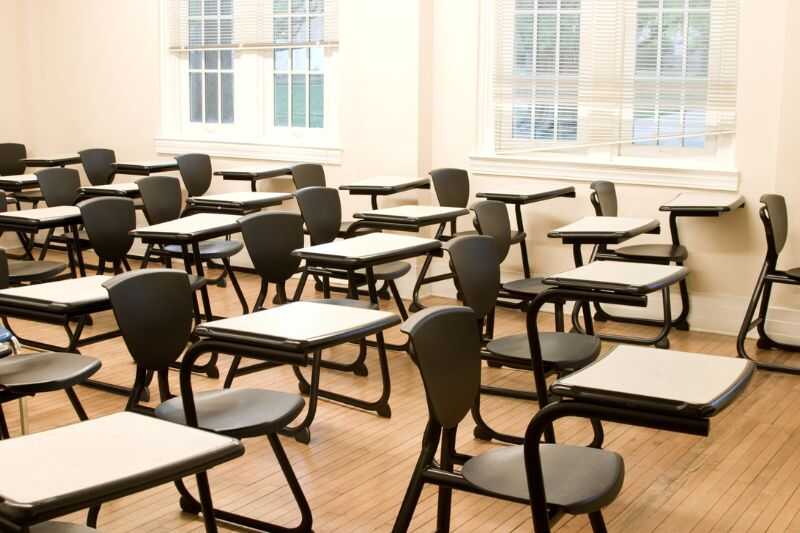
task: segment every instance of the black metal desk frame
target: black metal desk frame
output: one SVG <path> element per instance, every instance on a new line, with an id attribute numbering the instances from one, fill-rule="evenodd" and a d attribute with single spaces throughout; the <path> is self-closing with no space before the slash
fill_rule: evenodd
<path id="1" fill-rule="evenodd" d="M 357 183 L 339 186 L 339 190 L 346 190 L 352 195 L 370 196 L 371 208 L 375 210 L 379 209 L 378 202 L 378 197 L 391 195 L 412 190 L 423 190 L 432 188 L 431 187 L 429 178 L 422 178 L 417 180 L 413 180 L 399 185 L 360 185 Z"/>
<path id="2" fill-rule="evenodd" d="M 259 171 L 255 170 L 251 171 L 223 170 L 214 172 L 214 176 L 221 176 L 223 180 L 238 181 L 243 181 L 250 182 L 252 192 L 257 192 L 257 184 L 260 180 L 283 176 L 291 176 L 293 170 L 289 167 Z"/>

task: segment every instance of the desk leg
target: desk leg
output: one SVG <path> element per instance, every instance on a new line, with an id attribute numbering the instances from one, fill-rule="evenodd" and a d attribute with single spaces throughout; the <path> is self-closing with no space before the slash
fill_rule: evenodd
<path id="1" fill-rule="evenodd" d="M 412 300 L 408 310 L 415 312 L 425 308 L 419 301 L 419 293 L 422 285 L 451 279 L 455 276 L 451 273 L 443 274 L 427 278 L 426 275 L 433 259 L 433 255 L 428 253 L 415 283 L 412 295 Z M 443 222 L 439 226 L 434 237 L 438 240 L 442 239 L 447 223 Z"/>
<path id="2" fill-rule="evenodd" d="M 578 315 L 581 309 L 583 311 L 586 328 L 585 330 L 586 334 L 593 335 L 594 331 L 590 305 L 588 301 L 576 301 L 573 308 L 571 317 L 573 326 L 573 331 L 584 332 L 584 330 L 580 327 Z M 573 244 L 573 254 L 575 266 L 580 267 L 584 265 L 583 261 L 580 244 Z"/>
<path id="3" fill-rule="evenodd" d="M 372 194 L 371 197 L 371 206 L 373 210 L 377 210 L 378 208 L 377 194 Z"/>
<path id="4" fill-rule="evenodd" d="M 251 179 L 251 191 L 253 192 L 257 192 L 257 182 L 255 179 Z"/>
<path id="5" fill-rule="evenodd" d="M 524 276 L 526 279 L 531 277 L 531 273 L 530 268 L 527 248 L 526 239 L 523 239 L 520 243 L 520 250 L 522 258 L 522 263 Z M 517 230 L 524 233 L 524 225 L 522 215 L 521 204 L 515 204 L 515 211 Z"/>
<path id="6" fill-rule="evenodd" d="M 186 244 L 182 244 L 182 251 L 184 264 L 187 274 L 192 275 L 192 270 L 191 266 L 194 262 L 197 276 L 204 277 L 204 273 L 202 263 L 199 259 L 199 244 L 193 241 L 192 245 L 194 255 L 190 254 Z M 219 372 L 216 364 L 218 359 L 218 355 L 215 351 L 211 356 L 209 360 L 205 365 L 192 367 L 194 372 L 203 373 L 209 377 L 215 379 L 219 377 Z M 207 286 L 201 287 L 201 296 L 203 303 L 203 309 L 207 321 L 213 320 L 213 316 Z M 172 366 L 175 368 L 180 368 L 180 363 L 175 362 Z"/>
<path id="7" fill-rule="evenodd" d="M 79 232 L 77 224 L 73 224 L 71 228 L 73 236 L 73 240 L 75 251 L 79 272 L 81 277 L 86 277 L 85 266 L 81 246 Z"/>

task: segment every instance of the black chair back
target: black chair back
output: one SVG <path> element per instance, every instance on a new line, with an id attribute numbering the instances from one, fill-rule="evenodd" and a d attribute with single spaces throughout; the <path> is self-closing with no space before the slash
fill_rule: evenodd
<path id="1" fill-rule="evenodd" d="M 439 204 L 446 207 L 456 207 L 463 208 L 467 207 L 469 196 L 469 177 L 467 171 L 462 169 L 448 168 L 434 169 L 429 173 L 432 179 L 434 188 Z"/>
<path id="2" fill-rule="evenodd" d="M 450 256 L 450 264 L 462 296 L 464 304 L 473 310 L 478 319 L 484 319 L 495 308 L 498 289 L 500 285 L 500 265 L 497 259 L 497 247 L 492 237 L 481 235 L 466 235 L 449 241 L 447 248 Z"/>
<path id="3" fill-rule="evenodd" d="M 283 283 L 291 277 L 298 270 L 301 260 L 290 253 L 294 250 L 303 247 L 303 220 L 301 216 L 294 213 L 280 212 L 265 212 L 251 214 L 240 219 L 241 230 L 246 248 L 256 270 L 263 280 L 272 283 Z"/>
<path id="4" fill-rule="evenodd" d="M 85 172 L 89 183 L 96 186 L 109 184 L 114 180 L 115 172 L 111 165 L 116 162 L 115 152 L 113 150 L 100 148 L 82 150 L 78 152 Z"/>
<path id="5" fill-rule="evenodd" d="M 776 194 L 766 194 L 761 196 L 760 200 L 763 205 L 760 209 L 760 217 L 764 225 L 768 249 L 768 257 L 775 262 L 785 245 L 788 234 L 788 212 L 784 196 Z"/>
<path id="6" fill-rule="evenodd" d="M 594 192 L 591 195 L 591 200 L 597 216 L 618 216 L 618 206 L 614 183 L 606 181 L 595 181 L 590 186 Z"/>
<path id="7" fill-rule="evenodd" d="M 124 341 L 137 366 L 147 371 L 163 371 L 182 354 L 190 338 L 194 318 L 192 292 L 187 274 L 178 270 L 160 269 L 133 271 L 116 276 L 104 284 L 108 291 L 114 314 Z"/>
<path id="8" fill-rule="evenodd" d="M 402 325 L 401 329 L 410 336 L 410 346 L 421 374 L 428 402 L 431 419 L 446 429 L 456 428 L 474 405 L 480 389 L 481 360 L 480 351 L 481 342 L 474 312 L 468 308 L 453 306 L 431 307 L 416 314 Z"/>
<path id="9" fill-rule="evenodd" d="M 105 197 L 98 197 L 83 201 L 78 204 L 81 211 L 82 219 L 92 247 L 102 261 L 111 261 L 116 267 L 124 260 L 132 245 L 134 240 L 130 233 L 136 226 L 134 201 L 127 198 Z"/>
<path id="10" fill-rule="evenodd" d="M 326 180 L 324 170 L 322 166 L 318 164 L 299 164 L 292 167 L 292 177 L 296 190 L 300 190 L 309 187 L 326 187 Z"/>
<path id="11" fill-rule="evenodd" d="M 182 207 L 181 203 L 182 199 L 179 180 L 174 177 L 168 176 L 152 176 L 142 178 L 136 181 L 144 207 L 145 216 L 149 224 L 152 225 L 176 219 L 180 216 Z"/>
<path id="12" fill-rule="evenodd" d="M 0 289 L 10 288 L 10 276 L 8 262 L 6 253 L 4 249 L 0 249 Z"/>
<path id="13" fill-rule="evenodd" d="M 322 187 L 307 187 L 296 192 L 295 196 L 308 231 L 312 245 L 327 243 L 335 240 L 340 230 L 342 218 L 341 211 L 341 203 L 337 189 Z"/>
<path id="14" fill-rule="evenodd" d="M 201 196 L 207 192 L 211 184 L 212 178 L 212 167 L 210 157 L 205 154 L 184 154 L 176 157 L 176 159 L 181 177 L 190 197 Z"/>
<path id="15" fill-rule="evenodd" d="M 15 175 L 19 175 L 25 173 L 26 165 L 21 160 L 27 157 L 27 152 L 24 144 L 14 143 L 0 143 L 0 176 Z"/>
<path id="16" fill-rule="evenodd" d="M 45 201 L 48 207 L 52 207 L 70 205 L 74 205 L 80 196 L 80 177 L 77 170 L 65 168 L 48 168 L 35 172 Z"/>
<path id="17" fill-rule="evenodd" d="M 511 244 L 511 227 L 507 209 L 505 204 L 501 202 L 492 200 L 486 200 L 478 203 L 473 206 L 475 217 L 475 226 L 479 233 L 494 238 L 497 249 L 498 260 L 501 264 L 505 259 L 509 251 Z"/>

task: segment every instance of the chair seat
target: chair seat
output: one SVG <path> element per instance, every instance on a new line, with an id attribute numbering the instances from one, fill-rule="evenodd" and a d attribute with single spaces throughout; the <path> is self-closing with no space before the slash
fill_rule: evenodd
<path id="1" fill-rule="evenodd" d="M 31 190 L 20 191 L 12 193 L 11 196 L 15 199 L 26 202 L 43 202 L 44 198 L 43 194 L 40 189 L 29 189 Z"/>
<path id="2" fill-rule="evenodd" d="M 228 258 L 238 253 L 244 248 L 241 242 L 234 240 L 220 239 L 200 242 L 199 247 L 201 259 Z M 163 248 L 167 253 L 173 256 L 182 256 L 183 253 L 180 245 L 168 245 Z"/>
<path id="3" fill-rule="evenodd" d="M 675 246 L 670 244 L 641 244 L 621 247 L 613 249 L 613 253 L 623 258 L 643 261 L 654 260 L 669 261 L 673 262 L 678 261 L 682 262 L 686 260 L 688 256 L 688 251 L 684 245 Z"/>
<path id="4" fill-rule="evenodd" d="M 62 263 L 49 261 L 21 260 L 16 260 L 8 259 L 9 276 L 11 284 L 16 284 L 26 282 L 36 282 L 46 280 L 56 276 L 66 269 L 66 265 Z"/>
<path id="5" fill-rule="evenodd" d="M 100 360 L 76 354 L 48 352 L 26 355 L 18 355 L 0 359 L 0 385 L 9 392 L 24 394 L 31 394 L 59 390 L 82 382 L 95 373 L 101 366 Z"/>
<path id="6" fill-rule="evenodd" d="M 199 290 L 208 284 L 208 279 L 204 277 L 200 277 L 189 273 L 189 283 L 193 292 Z"/>
<path id="7" fill-rule="evenodd" d="M 800 267 L 796 268 L 794 268 L 784 271 L 786 275 L 790 277 L 795 279 L 800 280 Z"/>
<path id="8" fill-rule="evenodd" d="M 200 428 L 237 438 L 253 437 L 277 432 L 282 429 L 302 411 L 305 402 L 300 395 L 260 389 L 223 389 L 196 393 L 194 396 Z M 185 424 L 182 398 L 176 397 L 163 403 L 156 408 L 155 415 L 159 418 L 178 423 Z"/>
<path id="9" fill-rule="evenodd" d="M 545 290 L 553 287 L 543 284 L 543 278 L 539 277 L 533 277 L 531 278 L 525 278 L 502 284 L 502 288 L 507 291 L 521 297 L 527 297 L 532 299 Z"/>
<path id="10" fill-rule="evenodd" d="M 618 453 L 586 447 L 556 444 L 540 444 L 540 451 L 546 499 L 547 503 L 561 507 L 570 514 L 581 514 L 595 512 L 610 504 L 620 492 L 624 479 L 624 461 Z M 495 494 L 520 500 L 529 500 L 523 446 L 511 446 L 495 449 L 468 460 L 463 466 L 462 473 L 465 479 L 474 485 Z"/>
<path id="11" fill-rule="evenodd" d="M 526 239 L 527 235 L 524 231 L 514 230 L 512 230 L 511 239 L 511 241 L 510 239 L 511 244 L 518 244 Z"/>
<path id="12" fill-rule="evenodd" d="M 45 522 L 31 527 L 30 529 L 31 533 L 98 533 L 98 530 L 83 525 L 61 522 Z"/>
<path id="13" fill-rule="evenodd" d="M 539 336 L 544 363 L 552 366 L 561 371 L 579 369 L 594 361 L 600 353 L 601 342 L 599 337 L 577 333 L 555 332 L 541 332 Z M 497 359 L 505 360 L 510 363 L 519 364 L 529 367 L 531 358 L 527 333 L 498 338 L 487 343 L 486 349 Z"/>
<path id="14" fill-rule="evenodd" d="M 403 276 L 409 272 L 411 268 L 410 263 L 398 261 L 399 262 L 394 262 L 376 265 L 373 268 L 374 275 L 377 280 L 394 280 Z"/>
<path id="15" fill-rule="evenodd" d="M 360 221 L 358 220 L 345 220 L 340 223 L 340 227 L 339 231 L 338 236 L 342 238 L 376 232 L 381 231 L 374 228 L 366 227 L 358 228 L 353 235 L 348 234 L 350 227 L 355 223 Z"/>

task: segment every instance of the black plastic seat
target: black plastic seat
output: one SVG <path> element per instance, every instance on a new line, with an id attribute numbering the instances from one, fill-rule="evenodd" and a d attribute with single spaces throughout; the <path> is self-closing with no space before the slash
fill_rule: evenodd
<path id="1" fill-rule="evenodd" d="M 134 239 L 130 233 L 136 226 L 135 204 L 130 198 L 107 197 L 96 197 L 78 203 L 88 240 L 99 259 L 98 273 L 103 275 L 107 263 L 111 263 L 114 274 L 122 273 L 123 265 L 127 271 L 131 269 L 126 257 L 133 244 Z"/>
<path id="2" fill-rule="evenodd" d="M 790 269 L 785 271 L 785 272 L 789 277 L 800 280 L 800 268 L 794 268 Z"/>
<path id="3" fill-rule="evenodd" d="M 614 501 L 622 487 L 625 475 L 623 458 L 615 453 L 588 447 L 565 445 L 541 444 L 540 449 L 545 490 L 548 503 L 561 507 L 570 514 L 586 514 L 596 512 Z M 462 474 L 467 481 L 496 495 L 519 500 L 529 500 L 529 492 L 525 472 L 524 451 L 520 445 L 491 450 L 467 461 L 462 468 Z"/>
<path id="4" fill-rule="evenodd" d="M 25 395 L 62 390 L 85 381 L 99 369 L 101 365 L 99 360 L 76 354 L 49 352 L 42 352 L 25 355 L 19 355 L 0 359 L 0 384 L 6 392 Z"/>
<path id="5" fill-rule="evenodd" d="M 626 259 L 634 260 L 651 261 L 655 259 L 672 262 L 685 261 L 688 257 L 688 251 L 686 247 L 682 245 L 677 246 L 669 244 L 641 244 L 614 248 L 615 254 Z"/>
<path id="6" fill-rule="evenodd" d="M 379 265 L 376 265 L 373 269 L 376 279 L 381 280 L 392 280 L 400 278 L 409 272 L 411 268 L 410 264 L 406 262 L 393 262 Z"/>
<path id="7" fill-rule="evenodd" d="M 26 166 L 22 161 L 27 155 L 27 151 L 24 144 L 16 143 L 0 143 L 0 176 L 17 175 L 25 174 Z M 32 203 L 34 208 L 44 199 L 41 191 L 37 189 L 14 192 L 11 196 L 16 202 L 19 208 L 21 202 L 27 202 Z"/>
<path id="8" fill-rule="evenodd" d="M 22 283 L 35 283 L 51 279 L 59 275 L 66 269 L 66 265 L 62 263 L 50 261 L 10 260 L 8 262 L 10 283 L 14 285 Z"/>
<path id="9" fill-rule="evenodd" d="M 238 253 L 244 248 L 241 242 L 233 240 L 217 239 L 219 240 L 204 241 L 199 244 L 200 258 L 204 260 L 230 257 Z M 182 256 L 183 254 L 181 246 L 177 245 L 166 245 L 163 250 L 175 256 Z"/>
<path id="10" fill-rule="evenodd" d="M 305 403 L 301 395 L 258 389 L 227 389 L 194 393 L 199 427 L 237 438 L 259 437 L 265 433 L 276 433 L 284 428 L 303 410 Z M 182 398 L 174 398 L 163 403 L 157 407 L 155 413 L 157 417 L 184 425 L 185 419 Z"/>
<path id="11" fill-rule="evenodd" d="M 502 284 L 502 288 L 508 292 L 513 294 L 518 297 L 531 299 L 548 288 L 549 286 L 543 283 L 544 278 L 540 277 L 536 277 L 532 278 L 525 278 L 508 282 Z"/>
<path id="12" fill-rule="evenodd" d="M 556 332 L 541 332 L 539 338 L 543 355 L 543 360 L 546 365 L 554 367 L 558 372 L 571 371 L 582 368 L 596 359 L 601 349 L 601 341 L 598 337 L 576 333 Z M 486 344 L 486 349 L 501 363 L 504 359 L 506 364 L 523 365 L 530 368 L 531 354 L 527 334 L 519 334 L 499 338 Z"/>

